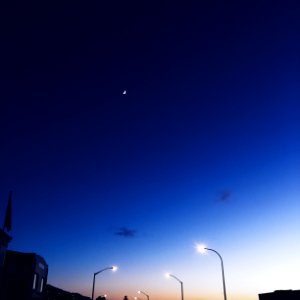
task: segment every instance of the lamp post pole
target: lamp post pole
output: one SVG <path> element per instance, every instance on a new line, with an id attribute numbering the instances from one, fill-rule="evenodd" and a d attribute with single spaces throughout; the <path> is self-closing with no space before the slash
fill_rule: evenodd
<path id="1" fill-rule="evenodd" d="M 114 266 L 110 267 L 108 267 L 103 269 L 99 271 L 94 273 L 93 277 L 93 281 L 92 294 L 92 300 L 94 300 L 94 293 L 95 283 L 95 279 L 96 275 L 97 275 L 102 272 L 108 270 L 112 270 L 114 271 L 118 268 Z"/>
<path id="2" fill-rule="evenodd" d="M 139 294 L 142 294 L 146 296 L 147 298 L 147 300 L 149 300 L 149 295 L 142 291 L 138 291 Z"/>
<path id="3" fill-rule="evenodd" d="M 222 276 L 223 288 L 224 300 L 227 300 L 226 289 L 225 280 L 224 267 L 223 260 L 221 256 L 216 250 L 208 248 L 205 247 L 204 249 L 211 251 L 212 251 L 217 254 L 220 259 L 221 263 Z"/>
<path id="4" fill-rule="evenodd" d="M 181 287 L 181 300 L 184 300 L 183 284 L 183 282 L 178 278 L 176 276 L 169 273 L 165 275 L 167 275 L 167 277 L 172 277 L 180 283 Z"/>

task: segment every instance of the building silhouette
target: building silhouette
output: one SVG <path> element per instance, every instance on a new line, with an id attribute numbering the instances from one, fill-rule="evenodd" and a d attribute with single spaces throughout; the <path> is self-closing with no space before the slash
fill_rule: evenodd
<path id="1" fill-rule="evenodd" d="M 3 299 L 8 300 L 23 299 L 21 300 L 43 299 L 45 288 L 47 282 L 48 270 L 48 266 L 44 259 L 40 256 L 34 253 L 26 253 L 8 250 L 6 252 L 4 264 L 3 269 Z"/>
<path id="2" fill-rule="evenodd" d="M 0 229 L 0 299 L 4 299 L 4 265 L 6 253 L 8 245 L 12 238 L 7 234 L 4 230 Z"/>
<path id="3" fill-rule="evenodd" d="M 3 227 L 4 228 L 0 228 L 0 300 L 4 299 L 4 266 L 6 255 L 7 250 L 9 243 L 12 239 L 12 237 L 7 233 L 11 230 L 12 224 L 11 225 L 12 217 L 11 219 L 12 211 L 12 199 L 11 201 L 12 194 L 13 193 L 9 192 L 8 204 L 6 209 Z"/>
<path id="4" fill-rule="evenodd" d="M 12 228 L 12 192 L 9 192 L 7 207 L 6 209 L 3 227 L 0 231 L 0 300 L 35 300 L 44 299 L 44 294 L 48 273 L 48 266 L 45 260 L 40 256 L 34 253 L 26 253 L 8 250 L 7 251 L 8 245 L 12 238 L 8 233 Z"/>
<path id="5" fill-rule="evenodd" d="M 276 291 L 269 293 L 267 293 L 259 294 L 259 300 L 299 300 L 300 298 L 300 290 L 276 290 Z"/>

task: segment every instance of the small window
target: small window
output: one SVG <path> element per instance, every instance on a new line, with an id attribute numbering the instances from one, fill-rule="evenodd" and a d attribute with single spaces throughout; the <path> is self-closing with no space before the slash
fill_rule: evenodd
<path id="1" fill-rule="evenodd" d="M 35 272 L 33 280 L 33 285 L 32 289 L 35 290 L 37 286 L 37 275 Z"/>
<path id="2" fill-rule="evenodd" d="M 42 293 L 43 291 L 44 282 L 44 278 L 41 278 L 40 292 Z"/>

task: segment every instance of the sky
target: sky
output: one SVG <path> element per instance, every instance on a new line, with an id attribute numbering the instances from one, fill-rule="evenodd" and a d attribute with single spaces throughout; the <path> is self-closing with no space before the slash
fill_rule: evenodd
<path id="1" fill-rule="evenodd" d="M 8 6 L 1 8 L 1 72 L 0 133 L 0 220 L 4 219 L 8 191 L 13 191 L 12 241 L 8 247 L 13 250 L 39 253 L 49 264 L 48 283 L 65 290 L 91 296 L 93 273 L 113 265 L 120 267 L 117 272 L 106 271 L 96 276 L 95 295 L 107 294 L 108 300 L 120 300 L 126 295 L 133 300 L 140 289 L 149 295 L 151 300 L 180 300 L 180 284 L 171 278 L 167 279 L 163 276 L 168 271 L 183 281 L 186 300 L 224 299 L 219 256 L 210 251 L 204 254 L 197 253 L 196 245 L 200 243 L 218 251 L 223 256 L 228 300 L 258 300 L 258 294 L 281 289 L 299 289 L 300 263 L 300 184 L 300 4 L 296 1 L 158 1 L 99 1 L 75 3 L 26 2 L 13 7 Z"/>

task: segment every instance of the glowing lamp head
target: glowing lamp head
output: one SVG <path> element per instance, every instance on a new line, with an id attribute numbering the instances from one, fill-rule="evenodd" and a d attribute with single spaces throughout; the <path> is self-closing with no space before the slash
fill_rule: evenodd
<path id="1" fill-rule="evenodd" d="M 170 278 L 170 273 L 165 273 L 165 277 L 168 278 Z"/>
<path id="2" fill-rule="evenodd" d="M 136 292 L 139 294 L 141 294 L 141 291 Z"/>
<path id="3" fill-rule="evenodd" d="M 197 252 L 201 253 L 202 254 L 206 253 L 206 249 L 207 249 L 205 245 L 201 244 L 197 244 L 196 246 Z"/>
<path id="4" fill-rule="evenodd" d="M 134 299 L 137 300 L 138 299 L 135 295 Z"/>
<path id="5" fill-rule="evenodd" d="M 117 271 L 118 269 L 118 267 L 117 266 L 113 266 L 112 269 L 112 271 Z"/>

